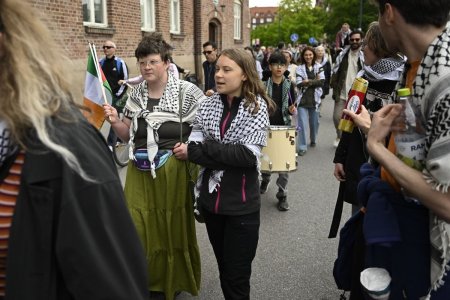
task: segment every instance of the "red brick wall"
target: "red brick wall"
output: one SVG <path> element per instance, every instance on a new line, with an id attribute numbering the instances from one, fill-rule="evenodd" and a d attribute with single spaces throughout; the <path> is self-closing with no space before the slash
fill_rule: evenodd
<path id="1" fill-rule="evenodd" d="M 103 56 L 102 45 L 105 40 L 113 40 L 117 46 L 117 55 L 125 59 L 130 68 L 130 73 L 134 75 L 137 71 L 135 66 L 134 51 L 143 34 L 140 23 L 141 17 L 139 0 L 107 0 L 107 10 L 108 30 L 96 30 L 88 32 L 83 24 L 82 5 L 82 0 L 28 0 L 37 10 L 41 17 L 45 20 L 61 47 L 74 62 L 75 83 L 83 88 L 84 82 L 84 75 L 88 50 L 88 42 L 96 43 L 98 56 Z M 181 16 L 181 33 L 176 35 L 170 33 L 170 12 L 168 0 L 155 0 L 156 30 L 162 33 L 166 41 L 174 47 L 174 60 L 183 67 L 195 72 L 195 59 L 199 62 L 203 59 L 200 52 L 194 53 L 194 45 L 197 38 L 197 44 L 201 44 L 208 40 L 208 25 L 211 19 L 215 18 L 221 23 L 221 48 L 238 47 L 243 47 L 250 44 L 250 30 L 248 26 L 250 22 L 248 0 L 242 0 L 243 5 L 242 12 L 242 40 L 236 42 L 233 38 L 233 0 L 220 0 L 216 11 L 211 0 L 181 0 L 180 6 Z M 201 29 L 200 33 L 194 31 L 194 1 L 199 1 L 201 8 L 197 15 Z M 201 73 L 199 67 L 197 63 L 197 73 Z M 225 5 L 223 13 L 220 5 Z M 198 74 L 201 79 L 202 74 Z"/>

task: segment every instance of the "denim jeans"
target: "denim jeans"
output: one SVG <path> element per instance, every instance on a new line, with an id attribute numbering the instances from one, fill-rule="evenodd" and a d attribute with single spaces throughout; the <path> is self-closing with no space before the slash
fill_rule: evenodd
<path id="1" fill-rule="evenodd" d="M 307 149 L 306 133 L 306 129 L 309 128 L 309 135 L 311 143 L 316 143 L 316 138 L 318 133 L 319 123 L 319 114 L 316 108 L 312 108 L 298 107 L 297 113 L 298 121 L 298 125 L 301 129 L 298 134 L 297 152 L 301 150 L 306 151 Z"/>

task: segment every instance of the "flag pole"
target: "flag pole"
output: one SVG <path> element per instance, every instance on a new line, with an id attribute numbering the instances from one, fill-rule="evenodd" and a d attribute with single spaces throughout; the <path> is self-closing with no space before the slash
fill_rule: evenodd
<path id="1" fill-rule="evenodd" d="M 104 101 L 105 104 L 109 103 L 108 102 L 106 97 L 105 88 L 104 89 L 101 73 L 99 69 L 99 63 L 96 51 L 95 46 L 94 44 L 89 43 L 90 50 L 94 60 L 95 70 L 96 68 L 97 75 L 100 85 L 101 88 Z"/>

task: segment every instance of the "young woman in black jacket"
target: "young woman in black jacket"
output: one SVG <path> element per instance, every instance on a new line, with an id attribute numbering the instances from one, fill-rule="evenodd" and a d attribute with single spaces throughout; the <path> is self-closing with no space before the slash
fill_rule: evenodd
<path id="1" fill-rule="evenodd" d="M 201 166 L 196 188 L 196 193 L 204 216 L 209 238 L 218 263 L 222 290 L 226 299 L 249 299 L 250 288 L 251 264 L 255 256 L 259 236 L 260 214 L 259 171 L 259 160 L 261 148 L 266 145 L 267 134 L 266 129 L 269 125 L 268 111 L 273 109 L 273 102 L 268 97 L 256 71 L 254 59 L 242 49 L 228 49 L 223 51 L 217 61 L 215 78 L 217 90 L 215 94 L 200 104 L 187 149 L 188 159 Z"/>

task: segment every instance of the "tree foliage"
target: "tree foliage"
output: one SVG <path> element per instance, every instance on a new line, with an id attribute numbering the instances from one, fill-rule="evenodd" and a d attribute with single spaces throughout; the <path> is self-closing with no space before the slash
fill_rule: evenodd
<path id="1" fill-rule="evenodd" d="M 359 20 L 360 7 L 361 1 L 363 5 L 361 23 L 361 29 L 365 32 L 370 23 L 378 19 L 378 8 L 368 0 L 326 0 L 324 5 L 329 8 L 327 14 L 328 18 L 324 30 L 328 36 L 334 37 L 337 31 L 340 30 L 342 23 L 347 22 L 351 28 L 356 28 L 360 27 Z"/>
<path id="2" fill-rule="evenodd" d="M 297 43 L 304 44 L 309 44 L 309 37 L 315 37 L 317 40 L 322 41 L 327 38 L 329 43 L 333 41 L 336 33 L 344 22 L 349 23 L 351 28 L 355 28 L 359 27 L 359 21 L 360 1 L 363 1 L 363 13 L 361 25 L 362 29 L 366 30 L 369 23 L 377 19 L 378 9 L 368 0 L 325 0 L 324 7 L 314 7 L 311 0 L 282 0 L 280 4 L 278 13 L 274 23 L 258 26 L 252 31 L 251 35 L 252 39 L 259 39 L 261 45 L 277 45 L 279 41 L 290 42 L 290 37 L 292 33 L 297 33 L 299 36 Z"/>

